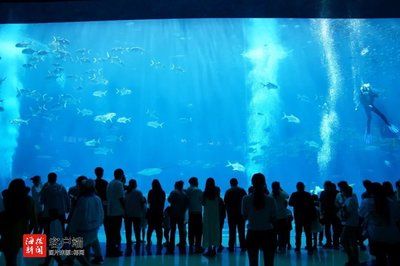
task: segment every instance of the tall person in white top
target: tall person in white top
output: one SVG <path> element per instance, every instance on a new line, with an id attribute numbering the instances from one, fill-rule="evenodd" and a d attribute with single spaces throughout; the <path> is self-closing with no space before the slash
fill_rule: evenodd
<path id="1" fill-rule="evenodd" d="M 114 172 L 114 179 L 108 184 L 107 189 L 107 198 L 108 202 L 107 211 L 108 218 L 109 238 L 109 243 L 107 243 L 106 252 L 106 257 L 118 257 L 122 255 L 121 249 L 121 237 L 120 233 L 122 224 L 122 218 L 125 212 L 124 209 L 124 187 L 122 181 L 124 177 L 124 171 L 121 169 L 116 169 Z"/>

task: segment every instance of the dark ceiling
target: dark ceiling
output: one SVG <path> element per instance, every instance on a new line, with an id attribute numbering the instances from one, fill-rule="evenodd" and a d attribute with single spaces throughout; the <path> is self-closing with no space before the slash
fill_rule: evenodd
<path id="1" fill-rule="evenodd" d="M 394 0 L 85 0 L 72 0 L 68 1 L 52 0 L 13 0 L 0 1 L 0 23 L 42 22 L 71 21 L 106 20 L 137 19 L 168 18 L 210 18 L 218 17 L 225 18 L 230 17 L 234 18 L 243 17 L 284 17 L 301 18 L 320 17 L 343 18 L 400 17 L 400 0 Z"/>

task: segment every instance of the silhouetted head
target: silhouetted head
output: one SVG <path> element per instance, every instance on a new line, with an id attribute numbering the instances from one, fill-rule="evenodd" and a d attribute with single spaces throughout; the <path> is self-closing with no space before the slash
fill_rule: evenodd
<path id="1" fill-rule="evenodd" d="M 96 176 L 96 178 L 100 179 L 103 178 L 104 173 L 104 169 L 101 167 L 96 167 L 94 171 L 94 172 Z"/>
<path id="2" fill-rule="evenodd" d="M 154 190 L 161 191 L 162 189 L 161 185 L 158 179 L 154 179 L 152 182 L 152 189 Z"/>
<path id="3" fill-rule="evenodd" d="M 340 192 L 343 192 L 341 193 L 345 192 L 345 191 L 349 186 L 347 182 L 345 181 L 340 181 L 338 184 L 338 185 Z"/>
<path id="4" fill-rule="evenodd" d="M 179 182 L 178 180 L 175 184 L 175 189 L 180 190 L 178 191 L 182 191 L 184 186 L 184 183 L 181 179 Z"/>
<path id="5" fill-rule="evenodd" d="M 57 182 L 57 174 L 53 172 L 52 172 L 48 174 L 48 183 L 53 184 Z"/>
<path id="6" fill-rule="evenodd" d="M 252 176 L 252 184 L 254 189 L 254 193 L 253 204 L 254 208 L 258 210 L 264 208 L 265 204 L 265 199 L 266 195 L 265 190 L 266 192 L 266 181 L 265 176 L 261 173 L 257 173 Z"/>
<path id="7" fill-rule="evenodd" d="M 383 190 L 385 194 L 386 197 L 393 197 L 395 194 L 393 187 L 391 183 L 391 182 L 386 181 L 382 183 Z"/>
<path id="8" fill-rule="evenodd" d="M 117 181 L 118 180 L 122 181 L 124 177 L 124 171 L 121 169 L 119 168 L 115 170 L 114 173 L 114 177 Z"/>
<path id="9" fill-rule="evenodd" d="M 25 182 L 24 180 L 20 178 L 15 178 L 17 179 L 13 179 L 9 184 L 7 191 L 8 191 L 7 193 L 13 197 L 24 196 L 28 195 L 29 191 L 30 193 L 30 188 L 26 186 Z"/>
<path id="10" fill-rule="evenodd" d="M 40 185 L 41 181 L 41 177 L 38 175 L 36 175 L 30 178 L 32 181 L 34 185 L 35 186 L 36 186 Z"/>
<path id="11" fill-rule="evenodd" d="M 130 179 L 129 182 L 129 187 L 133 189 L 136 189 L 137 187 L 137 181 L 134 179 Z"/>
<path id="12" fill-rule="evenodd" d="M 191 177 L 189 180 L 189 184 L 193 187 L 198 187 L 198 181 L 197 177 Z"/>
<path id="13" fill-rule="evenodd" d="M 76 180 L 76 186 L 79 187 L 81 185 L 82 181 L 89 179 L 85 176 L 79 176 Z"/>
<path id="14" fill-rule="evenodd" d="M 363 180 L 363 185 L 367 193 L 370 193 L 371 186 L 372 182 L 369 180 Z"/>
<path id="15" fill-rule="evenodd" d="M 327 191 L 331 190 L 332 188 L 332 182 L 328 180 L 329 181 L 325 181 L 324 184 L 324 190 Z"/>
<path id="16" fill-rule="evenodd" d="M 273 181 L 271 185 L 272 191 L 272 192 L 277 191 L 279 192 L 281 190 L 280 183 L 276 181 L 274 181 L 274 183 Z"/>
<path id="17" fill-rule="evenodd" d="M 216 198 L 217 196 L 217 192 L 215 184 L 215 180 L 211 177 L 207 179 L 206 182 L 204 193 L 203 195 L 208 199 L 212 200 Z"/>
<path id="18" fill-rule="evenodd" d="M 298 192 L 302 192 L 305 191 L 305 186 L 303 182 L 299 182 L 296 184 L 296 188 Z"/>
<path id="19" fill-rule="evenodd" d="M 362 84 L 362 86 L 360 88 L 361 93 L 366 94 L 368 94 L 371 90 L 372 89 L 370 84 L 368 83 L 364 83 L 366 84 Z"/>
<path id="20" fill-rule="evenodd" d="M 81 195 L 90 195 L 95 193 L 95 181 L 91 179 L 87 179 L 87 178 L 82 180 L 79 187 L 80 189 Z"/>
<path id="21" fill-rule="evenodd" d="M 238 185 L 238 180 L 236 178 L 232 178 L 231 177 L 230 182 L 231 187 L 237 187 Z"/>
<path id="22" fill-rule="evenodd" d="M 31 188 L 26 187 L 25 183 L 23 179 L 18 178 L 13 180 L 9 183 L 8 189 L 2 191 L 4 210 L 11 219 L 11 220 L 29 217 L 29 211 L 26 207 L 29 203 L 28 194 Z"/>

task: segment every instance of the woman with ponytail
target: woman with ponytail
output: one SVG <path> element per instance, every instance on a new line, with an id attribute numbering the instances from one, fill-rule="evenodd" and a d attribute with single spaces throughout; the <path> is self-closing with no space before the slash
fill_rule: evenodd
<path id="1" fill-rule="evenodd" d="M 252 178 L 252 184 L 254 189 L 253 193 L 243 198 L 242 211 L 243 216 L 248 220 L 248 229 L 246 243 L 248 248 L 249 266 L 258 266 L 259 250 L 262 250 L 264 258 L 264 266 L 270 266 L 274 265 L 274 256 L 276 245 L 276 237 L 273 224 L 274 225 L 276 218 L 276 206 L 275 201 L 272 197 L 268 197 L 266 191 L 266 183 L 265 176 L 261 173 L 255 173 Z"/>

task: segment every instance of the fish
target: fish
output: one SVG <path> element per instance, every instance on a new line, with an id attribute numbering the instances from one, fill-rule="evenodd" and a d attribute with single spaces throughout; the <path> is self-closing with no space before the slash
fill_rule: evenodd
<path id="1" fill-rule="evenodd" d="M 192 122 L 192 117 L 183 117 L 179 118 L 180 121 L 185 122 Z"/>
<path id="2" fill-rule="evenodd" d="M 188 166 L 192 163 L 188 160 L 179 160 L 178 165 L 184 167 L 184 166 Z"/>
<path id="3" fill-rule="evenodd" d="M 283 115 L 282 120 L 284 119 L 288 119 L 286 120 L 290 123 L 294 123 L 299 124 L 301 122 L 300 119 L 292 114 L 290 115 L 286 115 L 284 112 L 284 117 Z"/>
<path id="4" fill-rule="evenodd" d="M 27 63 L 26 63 L 21 66 L 27 69 L 36 69 L 37 67 L 35 64 Z"/>
<path id="5" fill-rule="evenodd" d="M 130 123 L 131 122 L 131 118 L 129 117 L 130 118 L 124 117 L 119 117 L 117 120 L 118 123 L 124 123 L 122 124 Z"/>
<path id="6" fill-rule="evenodd" d="M 82 115 L 83 117 L 86 116 L 91 116 L 93 115 L 93 111 L 89 109 L 83 108 L 85 109 L 81 109 L 77 108 L 77 113 L 78 115 Z"/>
<path id="7" fill-rule="evenodd" d="M 133 52 L 137 52 L 144 53 L 145 51 L 143 48 L 139 47 L 130 47 L 128 48 L 127 49 L 127 50 Z"/>
<path id="8" fill-rule="evenodd" d="M 362 56 L 366 56 L 364 55 L 368 54 L 369 50 L 368 47 L 363 48 L 360 52 L 360 55 Z"/>
<path id="9" fill-rule="evenodd" d="M 94 154 L 99 155 L 108 155 L 109 153 L 113 153 L 113 150 L 109 148 L 105 147 L 98 147 L 94 149 Z"/>
<path id="10" fill-rule="evenodd" d="M 170 67 L 171 72 L 172 71 L 180 72 L 182 73 L 186 71 L 181 67 L 174 64 L 173 63 Z"/>
<path id="11" fill-rule="evenodd" d="M 0 112 L 4 112 L 5 108 L 4 110 L 4 107 L 0 106 Z"/>
<path id="12" fill-rule="evenodd" d="M 22 54 L 33 54 L 37 51 L 31 48 L 26 48 L 22 50 Z"/>
<path id="13" fill-rule="evenodd" d="M 315 148 L 318 149 L 320 148 L 320 144 L 315 141 L 311 140 L 312 141 L 306 141 L 308 140 L 304 141 L 304 144 L 311 148 Z"/>
<path id="14" fill-rule="evenodd" d="M 147 109 L 146 111 L 146 115 L 147 115 L 151 118 L 156 120 L 160 119 L 159 118 L 157 114 L 156 111 Z"/>
<path id="15" fill-rule="evenodd" d="M 34 145 L 34 147 L 36 150 L 40 150 L 42 148 L 38 145 Z"/>
<path id="16" fill-rule="evenodd" d="M 36 156 L 36 158 L 41 159 L 47 159 L 45 160 L 49 159 L 52 159 L 52 156 L 48 155 L 40 155 Z"/>
<path id="17" fill-rule="evenodd" d="M 102 97 L 106 96 L 107 92 L 107 90 L 102 91 L 100 90 L 96 91 L 94 91 L 93 94 L 93 96 L 98 97 Z"/>
<path id="18" fill-rule="evenodd" d="M 118 142 L 116 141 L 122 142 L 123 140 L 123 136 L 109 135 L 110 136 L 106 136 L 105 139 L 106 142 Z"/>
<path id="19" fill-rule="evenodd" d="M 112 120 L 116 115 L 116 113 L 110 112 L 111 113 L 107 113 L 102 115 L 98 115 L 94 117 L 94 121 L 105 123 L 110 122 L 112 122 Z"/>
<path id="20" fill-rule="evenodd" d="M 0 78 L 0 85 L 2 85 L 2 83 L 8 78 L 6 77 L 2 77 L 4 78 Z"/>
<path id="21" fill-rule="evenodd" d="M 85 141 L 85 146 L 91 147 L 95 147 L 100 144 L 100 139 L 93 139 L 91 140 Z"/>
<path id="22" fill-rule="evenodd" d="M 267 88 L 268 90 L 277 89 L 279 88 L 276 84 L 269 82 L 265 83 L 259 83 L 261 84 L 263 88 Z"/>
<path id="23" fill-rule="evenodd" d="M 245 172 L 245 167 L 241 164 L 237 162 L 233 163 L 232 164 L 229 160 L 226 166 L 227 167 L 231 167 L 233 171 Z"/>
<path id="24" fill-rule="evenodd" d="M 257 112 L 257 115 L 262 116 L 266 115 L 265 114 L 260 112 Z"/>
<path id="25" fill-rule="evenodd" d="M 147 121 L 147 126 L 155 128 L 163 128 L 163 126 L 164 122 L 161 123 L 157 121 L 149 121 L 148 123 Z"/>
<path id="26" fill-rule="evenodd" d="M 187 143 L 187 139 L 182 138 L 180 141 L 182 143 Z"/>
<path id="27" fill-rule="evenodd" d="M 45 50 L 41 50 L 37 52 L 37 55 L 42 56 L 48 55 L 49 53 L 49 52 Z"/>
<path id="28" fill-rule="evenodd" d="M 15 46 L 17 48 L 25 48 L 31 45 L 33 43 L 31 42 L 18 42 L 20 43 L 16 43 Z"/>
<path id="29" fill-rule="evenodd" d="M 67 39 L 59 37 L 53 37 L 53 43 L 60 44 L 64 46 L 67 45 L 71 44 L 69 43 L 71 42 Z"/>
<path id="30" fill-rule="evenodd" d="M 305 95 L 299 94 L 297 94 L 297 99 L 300 101 L 308 103 L 311 103 L 311 101 L 309 97 Z"/>
<path id="31" fill-rule="evenodd" d="M 312 194 L 318 195 L 323 191 L 325 190 L 319 186 L 315 186 L 315 188 L 311 190 L 310 191 L 311 195 Z"/>
<path id="32" fill-rule="evenodd" d="M 160 61 L 152 60 L 150 62 L 150 66 L 156 68 L 162 67 L 162 65 Z"/>
<path id="33" fill-rule="evenodd" d="M 392 165 L 390 161 L 386 160 L 384 160 L 385 167 L 386 166 L 390 168 Z"/>
<path id="34" fill-rule="evenodd" d="M 137 172 L 137 174 L 145 176 L 152 176 L 160 174 L 162 171 L 162 169 L 160 168 L 147 168 Z"/>
<path id="35" fill-rule="evenodd" d="M 128 95 L 130 95 L 132 92 L 132 90 L 127 88 L 123 88 L 119 89 L 116 89 L 116 94 L 119 95 L 123 96 Z"/>
<path id="36" fill-rule="evenodd" d="M 25 120 L 20 118 L 16 118 L 12 120 L 10 120 L 10 122 L 11 124 L 20 126 L 21 125 L 28 125 L 29 120 Z"/>

